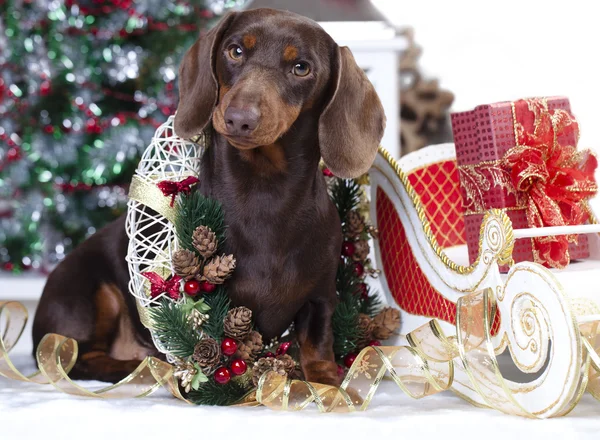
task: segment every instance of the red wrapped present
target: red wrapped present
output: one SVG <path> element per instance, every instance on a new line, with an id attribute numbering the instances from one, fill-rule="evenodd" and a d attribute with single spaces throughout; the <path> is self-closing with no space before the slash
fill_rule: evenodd
<path id="1" fill-rule="evenodd" d="M 563 97 L 551 97 L 481 105 L 472 110 L 451 115 L 465 216 L 465 224 L 470 261 L 474 262 L 477 257 L 481 221 L 486 210 L 493 208 L 505 209 L 515 229 L 534 227 L 574 225 L 586 223 L 589 215 L 586 201 L 598 191 L 593 172 L 597 165 L 596 157 L 589 151 L 578 151 L 579 127 L 572 115 L 568 99 Z M 513 254 L 514 261 L 535 261 L 548 267 L 565 268 L 572 259 L 582 259 L 589 256 L 587 236 L 566 235 L 517 240 Z"/>

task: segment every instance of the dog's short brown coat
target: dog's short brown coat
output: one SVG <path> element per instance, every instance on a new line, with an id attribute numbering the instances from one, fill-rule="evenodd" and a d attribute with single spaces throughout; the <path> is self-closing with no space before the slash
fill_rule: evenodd
<path id="1" fill-rule="evenodd" d="M 189 49 L 179 69 L 180 102 L 175 119 L 175 132 L 185 139 L 210 129 L 212 142 L 203 158 L 199 190 L 222 203 L 228 228 L 225 251 L 236 256 L 239 265 L 227 286 L 233 304 L 252 308 L 258 329 L 268 338 L 278 336 L 294 323 L 300 347 L 301 367 L 308 380 L 336 385 L 339 380 L 333 354 L 331 318 L 336 302 L 335 279 L 342 241 L 340 221 L 318 168 L 320 157 L 337 176 L 354 177 L 366 172 L 374 159 L 386 119 L 375 90 L 346 47 L 339 47 L 322 28 L 309 19 L 287 12 L 261 9 L 229 14 Z M 71 377 L 115 381 L 131 372 L 141 358 L 156 353 L 146 329 L 141 325 L 132 296 L 128 292 L 128 274 L 125 258 L 127 243 L 124 217 L 119 218 L 76 248 L 49 276 L 34 322 L 33 333 L 35 346 L 46 333 L 52 332 L 75 338 L 80 344 L 80 356 Z M 231 135 L 225 115 L 229 107 L 260 114 L 257 127 L 245 136 Z M 294 75 L 297 63 L 310 66 L 307 76 Z M 244 53 L 240 58 L 230 56 L 233 47 Z"/>

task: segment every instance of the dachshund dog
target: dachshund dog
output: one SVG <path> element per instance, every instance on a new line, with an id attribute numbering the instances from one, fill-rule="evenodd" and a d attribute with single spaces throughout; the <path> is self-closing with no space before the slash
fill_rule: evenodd
<path id="1" fill-rule="evenodd" d="M 335 175 L 349 179 L 363 174 L 371 166 L 384 131 L 385 114 L 373 86 L 357 64 L 348 48 L 339 46 L 316 22 L 292 13 L 268 9 L 229 13 L 217 26 L 199 39 L 186 53 L 179 70 L 180 100 L 174 123 L 175 133 L 186 140 L 206 130 L 212 139 L 202 159 L 201 181 L 197 186 L 203 195 L 220 201 L 228 228 L 225 252 L 235 255 L 238 265 L 227 287 L 233 305 L 251 308 L 256 325 L 265 338 L 278 337 L 293 323 L 300 349 L 300 365 L 307 381 L 336 385 L 339 381 L 333 350 L 332 314 L 336 305 L 336 274 L 342 243 L 340 220 L 318 166 L 321 158 Z M 141 322 L 132 296 L 128 292 L 129 275 L 125 259 L 127 246 L 125 217 L 121 217 L 86 240 L 66 257 L 49 276 L 35 318 L 33 329 L 34 347 L 46 333 L 58 333 L 78 340 L 81 354 L 70 375 L 74 378 L 116 382 L 133 371 L 145 356 L 158 354 Z"/>

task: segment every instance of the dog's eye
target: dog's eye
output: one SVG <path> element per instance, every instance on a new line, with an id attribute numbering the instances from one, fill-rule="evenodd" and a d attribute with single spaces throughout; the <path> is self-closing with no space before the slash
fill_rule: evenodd
<path id="1" fill-rule="evenodd" d="M 236 45 L 232 45 L 231 47 L 230 45 L 228 52 L 230 57 L 235 60 L 239 60 L 242 58 L 243 54 L 243 50 L 240 46 Z"/>
<path id="2" fill-rule="evenodd" d="M 301 77 L 303 77 L 307 76 L 310 72 L 310 67 L 308 63 L 302 62 L 298 62 L 300 63 L 295 64 L 292 71 L 294 75 Z"/>

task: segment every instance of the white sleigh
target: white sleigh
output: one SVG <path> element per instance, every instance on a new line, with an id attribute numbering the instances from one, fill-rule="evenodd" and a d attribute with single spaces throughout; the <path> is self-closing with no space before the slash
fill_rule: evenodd
<path id="1" fill-rule="evenodd" d="M 496 366 L 478 369 L 477 361 L 465 369 L 465 358 L 456 358 L 453 391 L 475 404 L 494 407 L 507 412 L 542 418 L 564 415 L 574 407 L 585 390 L 599 397 L 598 368 L 600 360 L 596 352 L 596 327 L 600 319 L 600 224 L 573 227 L 512 230 L 510 219 L 500 210 L 491 210 L 486 214 L 481 231 L 479 257 L 473 265 L 469 265 L 454 148 L 453 143 L 429 147 L 406 156 L 396 163 L 384 149 L 380 151 L 369 174 L 371 189 L 371 219 L 381 233 L 374 246 L 377 266 L 382 272 L 381 281 L 388 303 L 401 308 L 403 335 L 436 317 L 446 335 L 456 335 L 456 303 L 463 295 L 487 289 L 496 302 L 498 313 L 494 316 L 488 352 L 481 364 L 499 362 L 503 377 L 488 377 Z M 510 262 L 515 239 L 554 234 L 589 233 L 591 256 L 588 260 L 572 262 L 566 270 L 549 270 L 530 261 L 513 265 L 507 274 L 501 274 L 499 266 Z M 406 343 L 401 335 L 393 344 Z"/>

